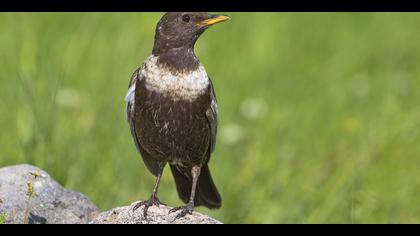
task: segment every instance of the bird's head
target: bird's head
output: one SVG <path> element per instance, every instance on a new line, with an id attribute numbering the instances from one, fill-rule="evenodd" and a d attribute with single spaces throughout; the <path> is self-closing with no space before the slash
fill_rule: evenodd
<path id="1" fill-rule="evenodd" d="M 159 54 L 171 49 L 186 47 L 192 49 L 195 43 L 199 37 L 206 29 L 215 24 L 230 19 L 227 15 L 214 15 L 203 12 L 169 12 L 163 16 L 157 25 L 155 36 L 155 42 L 153 50 L 153 54 Z"/>

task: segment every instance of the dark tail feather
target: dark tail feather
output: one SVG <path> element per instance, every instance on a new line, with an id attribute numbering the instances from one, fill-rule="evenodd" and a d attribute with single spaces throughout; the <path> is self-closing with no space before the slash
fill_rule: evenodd
<path id="1" fill-rule="evenodd" d="M 221 197 L 213 181 L 208 165 L 206 163 L 201 169 L 200 178 L 199 176 L 198 185 L 198 189 L 199 195 L 204 201 L 204 205 L 211 209 L 218 208 L 220 208 L 222 202 Z"/>
<path id="2" fill-rule="evenodd" d="M 178 194 L 181 200 L 185 203 L 189 201 L 191 189 L 191 183 L 192 185 L 191 177 L 183 174 L 183 171 L 185 174 L 188 170 L 174 165 L 170 165 L 171 171 L 173 175 L 175 182 Z"/>
<path id="3" fill-rule="evenodd" d="M 198 206 L 203 205 L 211 209 L 217 208 L 221 208 L 221 198 L 219 193 L 212 179 L 208 166 L 204 165 L 201 169 L 201 173 L 198 182 L 195 199 L 195 205 Z M 190 173 L 190 168 L 178 167 L 170 165 L 175 181 L 177 188 L 178 194 L 184 203 L 188 203 L 190 198 L 192 183 L 192 177 Z"/>

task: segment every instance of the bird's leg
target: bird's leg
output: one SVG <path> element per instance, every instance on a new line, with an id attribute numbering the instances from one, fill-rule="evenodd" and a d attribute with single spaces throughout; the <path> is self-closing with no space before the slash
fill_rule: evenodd
<path id="1" fill-rule="evenodd" d="M 193 178 L 192 182 L 192 186 L 190 198 L 189 202 L 184 206 L 172 208 L 169 212 L 169 214 L 172 213 L 179 211 L 182 211 L 173 219 L 175 220 L 183 217 L 188 214 L 192 214 L 194 207 L 194 202 L 196 191 L 197 184 L 199 176 L 200 176 L 201 168 L 200 166 L 193 166 L 191 172 Z"/>
<path id="2" fill-rule="evenodd" d="M 133 208 L 133 212 L 142 206 L 144 206 L 143 213 L 145 219 L 147 216 L 147 212 L 149 207 L 154 206 L 158 206 L 161 204 L 157 195 L 158 190 L 164 167 L 165 167 L 166 163 L 162 162 L 159 162 L 158 165 L 158 170 L 157 177 L 152 193 L 151 198 L 148 200 L 137 203 Z"/>

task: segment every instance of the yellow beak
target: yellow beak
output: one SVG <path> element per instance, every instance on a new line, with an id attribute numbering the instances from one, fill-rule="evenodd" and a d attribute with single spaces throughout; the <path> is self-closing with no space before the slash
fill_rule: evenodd
<path id="1" fill-rule="evenodd" d="M 214 24 L 226 21 L 230 19 L 231 18 L 225 15 L 214 15 L 214 16 L 199 23 L 197 24 L 200 26 L 207 26 L 214 25 Z"/>

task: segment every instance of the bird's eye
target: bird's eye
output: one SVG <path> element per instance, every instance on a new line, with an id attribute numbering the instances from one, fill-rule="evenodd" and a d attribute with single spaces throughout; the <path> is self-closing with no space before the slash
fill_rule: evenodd
<path id="1" fill-rule="evenodd" d="M 185 22 L 189 22 L 190 20 L 190 16 L 187 14 L 186 14 L 182 16 L 182 20 Z"/>

